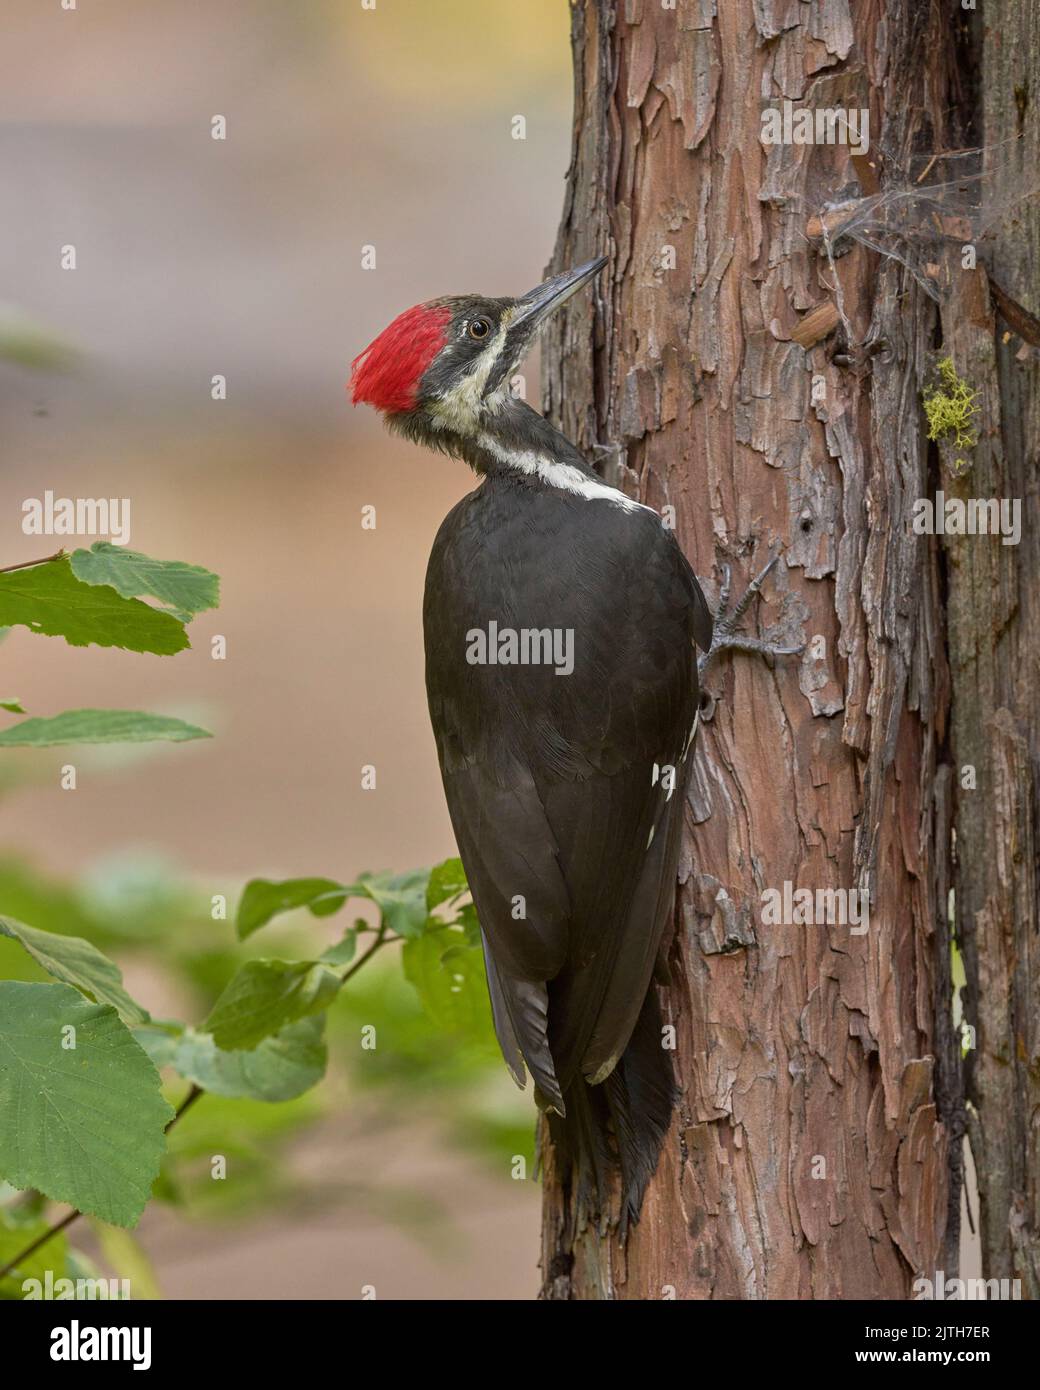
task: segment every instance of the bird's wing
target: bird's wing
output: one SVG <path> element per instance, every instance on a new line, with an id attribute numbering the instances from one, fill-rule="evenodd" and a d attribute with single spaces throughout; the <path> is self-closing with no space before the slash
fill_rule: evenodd
<path id="1" fill-rule="evenodd" d="M 430 706 L 450 814 L 484 935 L 496 1029 L 506 1060 L 517 1076 L 519 1052 L 532 1070 L 542 1103 L 562 1108 L 562 1092 L 579 1075 L 602 1081 L 625 1048 L 646 995 L 661 939 L 671 919 L 690 736 L 698 702 L 693 640 L 710 642 L 710 616 L 675 543 L 649 513 L 634 515 L 605 503 L 564 503 L 550 496 L 511 512 L 482 504 L 448 517 L 431 556 L 424 612 Z M 493 621 L 503 627 L 573 631 L 573 668 L 564 675 L 547 666 L 466 665 L 462 655 L 466 634 Z"/>
<path id="2" fill-rule="evenodd" d="M 444 786 L 456 839 L 481 926 L 495 1026 L 505 1060 L 520 1085 L 525 1078 L 517 1052 L 526 1060 L 541 1099 L 564 1113 L 564 1104 L 549 1045 L 547 1029 L 548 1000 L 546 982 L 557 975 L 565 959 L 570 908 L 568 892 L 557 857 L 555 842 L 529 770 L 517 761 L 500 768 L 492 761 L 444 772 Z"/>
<path id="3" fill-rule="evenodd" d="M 680 549 L 676 541 L 673 545 L 681 560 L 691 607 L 692 632 L 697 645 L 705 652 L 710 651 L 714 629 L 714 619 L 694 571 Z"/>

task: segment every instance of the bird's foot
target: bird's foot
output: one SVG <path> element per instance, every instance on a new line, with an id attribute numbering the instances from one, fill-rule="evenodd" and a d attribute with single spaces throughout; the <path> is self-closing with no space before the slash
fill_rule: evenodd
<path id="1" fill-rule="evenodd" d="M 761 589 L 763 583 L 778 561 L 781 552 L 775 551 L 762 571 L 751 581 L 733 608 L 729 611 L 731 575 L 729 567 L 724 565 L 711 649 L 698 657 L 698 675 L 701 679 L 717 656 L 726 651 L 740 651 L 762 656 L 772 665 L 775 657 L 796 655 L 804 650 L 804 643 L 796 646 L 783 645 L 737 632 L 736 627 Z"/>

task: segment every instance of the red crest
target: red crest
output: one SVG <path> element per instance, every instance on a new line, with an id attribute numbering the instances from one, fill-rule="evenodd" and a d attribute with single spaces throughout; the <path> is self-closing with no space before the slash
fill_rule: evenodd
<path id="1" fill-rule="evenodd" d="M 419 380 L 446 341 L 445 328 L 452 315 L 448 306 L 422 304 L 406 310 L 393 320 L 352 363 L 350 388 L 354 405 L 365 402 L 384 412 L 406 412 L 415 406 Z"/>

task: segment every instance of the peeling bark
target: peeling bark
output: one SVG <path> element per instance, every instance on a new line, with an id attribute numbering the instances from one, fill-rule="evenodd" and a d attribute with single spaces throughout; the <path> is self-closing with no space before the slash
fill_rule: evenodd
<path id="1" fill-rule="evenodd" d="M 938 540 L 912 534 L 911 505 L 930 491 L 918 393 L 931 368 L 936 311 L 902 266 L 857 246 L 833 263 L 806 238 L 806 221 L 829 199 L 862 194 L 879 170 L 838 146 L 762 145 L 761 107 L 786 97 L 802 105 L 868 107 L 875 147 L 896 164 L 920 148 L 942 148 L 953 40 L 939 7 L 832 0 L 678 0 L 673 10 L 654 0 L 572 0 L 576 92 L 574 149 L 554 270 L 608 250 L 613 277 L 603 281 L 591 339 L 580 313 L 561 318 L 546 348 L 546 412 L 626 491 L 655 508 L 674 507 L 679 538 L 712 597 L 728 564 L 737 594 L 778 542 L 785 552 L 750 620 L 766 635 L 810 642 L 803 656 L 771 668 L 740 655 L 708 674 L 714 716 L 702 727 L 689 800 L 665 1018 L 675 1025 L 681 1101 L 638 1225 L 623 1248 L 614 1233 L 576 1232 L 550 1153 L 545 1174 L 543 1297 L 557 1298 L 907 1298 L 916 1275 L 955 1271 L 961 1119 L 960 1068 L 951 1020 L 947 911 L 953 779 L 945 758 L 949 696 Z M 762 925 L 762 891 L 794 887 L 869 891 L 870 927 Z M 827 303 L 843 310 L 855 345 L 839 363 L 833 338 L 799 343 L 799 322 Z"/>
<path id="2" fill-rule="evenodd" d="M 974 769 L 976 787 L 959 789 L 957 800 L 956 920 L 968 971 L 964 1018 L 975 1030 L 975 1045 L 968 1054 L 971 1139 L 980 1192 L 983 1269 L 988 1278 L 1021 1279 L 1023 1297 L 1040 1298 L 1040 1172 L 1037 1139 L 1040 1120 L 1040 857 L 1040 610 L 1040 357 L 1017 335 L 1040 310 L 1040 203 L 1034 198 L 1001 225 L 985 256 L 999 286 L 1027 310 L 1027 318 L 994 314 L 985 271 L 956 271 L 958 291 L 943 314 L 944 351 L 952 351 L 958 369 L 980 395 L 980 440 L 967 473 L 954 481 L 944 471 L 940 483 L 950 496 L 1021 499 L 1023 536 L 1018 546 L 1004 546 L 997 537 L 949 537 L 946 546 L 951 665 L 953 679 L 952 746 L 960 787 Z M 987 0 L 984 24 L 978 20 L 964 53 L 976 76 L 978 120 L 966 133 L 994 151 L 990 163 L 1011 162 L 1013 187 L 1035 189 L 1040 171 L 1040 35 L 1035 8 L 1006 0 Z"/>

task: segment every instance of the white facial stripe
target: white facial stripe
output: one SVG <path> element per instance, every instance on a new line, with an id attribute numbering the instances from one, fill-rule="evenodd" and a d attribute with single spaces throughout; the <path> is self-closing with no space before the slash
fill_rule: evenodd
<path id="1" fill-rule="evenodd" d="M 508 323 L 504 320 L 497 333 L 477 359 L 475 370 L 468 374 L 460 383 L 445 394 L 430 402 L 430 412 L 437 426 L 465 435 L 471 434 L 476 427 L 481 413 L 483 392 L 492 369 L 505 342 Z"/>
<path id="2" fill-rule="evenodd" d="M 481 433 L 477 441 L 482 448 L 499 462 L 520 472 L 539 477 L 546 484 L 590 500 L 605 500 L 629 510 L 645 510 L 657 515 L 652 509 L 636 502 L 614 488 L 596 479 L 590 478 L 575 466 L 558 462 L 546 456 L 530 451 L 510 451 L 489 434 Z"/>

